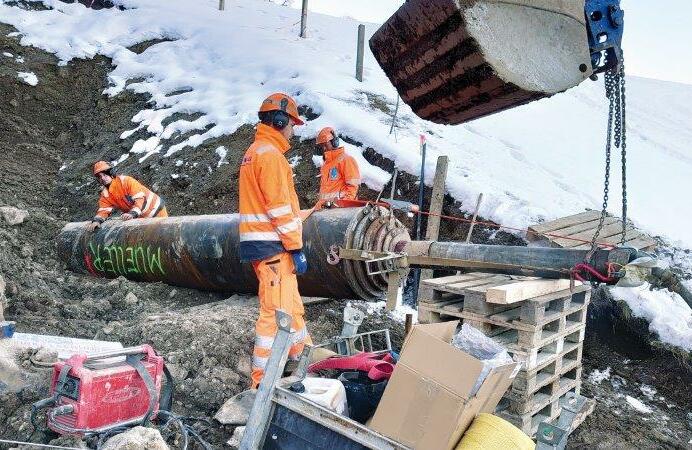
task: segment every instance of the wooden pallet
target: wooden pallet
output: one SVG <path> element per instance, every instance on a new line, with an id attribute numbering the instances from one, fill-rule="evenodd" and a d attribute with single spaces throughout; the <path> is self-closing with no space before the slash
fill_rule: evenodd
<path id="1" fill-rule="evenodd" d="M 521 414 L 514 413 L 508 410 L 496 412 L 497 415 L 503 418 L 516 426 L 529 436 L 533 438 L 535 435 L 541 422 L 551 422 L 556 421 L 559 417 L 566 400 L 566 396 L 568 392 L 574 392 L 578 394 L 580 391 L 580 385 L 576 385 L 571 388 L 566 390 L 558 399 L 552 399 L 548 402 L 546 402 L 544 407 L 536 412 Z M 583 413 L 576 417 L 571 427 L 570 432 L 577 428 L 593 411 L 595 407 L 595 401 L 591 399 L 587 399 L 587 405 Z"/>
<path id="2" fill-rule="evenodd" d="M 523 369 L 519 371 L 511 388 L 511 392 L 518 398 L 523 398 L 554 382 L 574 369 L 581 368 L 583 351 L 583 342 L 578 343 L 568 342 L 563 346 L 563 351 L 543 360 L 533 368 Z"/>
<path id="3" fill-rule="evenodd" d="M 481 273 L 464 274 L 425 280 L 421 281 L 419 304 L 419 322 L 424 323 L 433 323 L 456 318 L 464 318 L 458 314 L 463 311 L 486 315 L 499 313 L 520 307 L 519 303 L 530 298 L 537 305 L 545 305 L 542 310 L 550 313 L 556 307 L 554 303 L 548 303 L 562 296 L 566 297 L 565 291 L 570 287 L 569 280 L 547 280 L 531 277 L 500 275 Z M 511 303 L 495 303 L 487 297 L 508 299 L 508 289 L 511 289 Z M 540 320 L 542 312 L 541 306 L 537 306 L 535 320 Z M 516 289 L 520 284 L 529 284 L 526 289 Z M 583 290 L 579 292 L 588 290 L 578 283 L 574 286 Z M 526 318 L 530 311 L 526 310 L 523 314 Z"/>
<path id="4" fill-rule="evenodd" d="M 590 210 L 570 216 L 534 225 L 528 228 L 527 239 L 531 241 L 547 241 L 551 246 L 564 248 L 585 249 L 590 248 L 590 244 L 582 241 L 590 241 L 594 235 L 600 221 L 601 212 Z M 609 216 L 604 219 L 603 227 L 597 239 L 599 243 L 620 244 L 622 228 L 622 219 L 613 216 Z M 626 239 L 624 246 L 633 247 L 639 250 L 649 251 L 654 250 L 657 244 L 654 239 L 629 225 L 626 230 Z"/>

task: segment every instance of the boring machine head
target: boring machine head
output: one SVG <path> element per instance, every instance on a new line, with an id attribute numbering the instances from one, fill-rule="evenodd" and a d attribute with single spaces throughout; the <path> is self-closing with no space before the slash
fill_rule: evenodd
<path id="1" fill-rule="evenodd" d="M 370 47 L 376 59 L 401 96 L 419 117 L 440 124 L 459 124 L 562 92 L 579 84 L 593 73 L 583 0 L 409 0 L 370 38 Z"/>

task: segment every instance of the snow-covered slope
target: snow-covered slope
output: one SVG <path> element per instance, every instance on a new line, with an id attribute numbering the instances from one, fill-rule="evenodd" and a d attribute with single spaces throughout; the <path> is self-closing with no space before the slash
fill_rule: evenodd
<path id="1" fill-rule="evenodd" d="M 450 155 L 449 192 L 467 205 L 473 205 L 479 191 L 486 195 L 481 215 L 519 229 L 533 222 L 600 206 L 602 187 L 606 104 L 601 83 L 587 82 L 569 92 L 466 125 L 454 127 L 439 126 L 417 119 L 406 106 L 401 109 L 396 136 L 389 136 L 390 116 L 371 105 L 374 93 L 392 110 L 397 95 L 369 52 L 366 56 L 365 82 L 359 83 L 353 78 L 357 21 L 311 13 L 309 39 L 298 39 L 300 11 L 259 0 L 236 0 L 227 3 L 225 12 L 216 11 L 217 0 L 117 0 L 129 10 L 90 10 L 79 4 L 66 4 L 53 0 L 42 1 L 55 9 L 48 11 L 28 11 L 6 5 L 6 0 L 0 0 L 0 21 L 14 25 L 22 36 L 22 42 L 54 52 L 63 62 L 103 54 L 112 58 L 116 67 L 110 75 L 112 86 L 106 93 L 114 96 L 126 89 L 150 94 L 156 106 L 133 117 L 133 129 L 145 128 L 152 136 L 135 144 L 131 151 L 138 159 L 156 152 L 177 158 L 206 139 L 234 131 L 243 124 L 255 122 L 258 104 L 268 93 L 286 90 L 321 116 L 298 131 L 303 138 L 312 138 L 320 127 L 332 124 L 345 134 L 396 161 L 399 168 L 417 174 L 419 132 L 428 136 L 427 183 L 432 179 L 437 154 Z M 630 77 L 627 90 L 629 127 L 628 151 L 629 213 L 644 228 L 692 247 L 692 228 L 685 223 L 692 217 L 692 203 L 685 198 L 691 186 L 692 156 L 687 144 L 692 140 L 692 86 Z M 137 56 L 125 47 L 153 38 L 173 39 L 153 46 Z M 196 121 L 178 120 L 164 127 L 162 121 L 176 112 L 204 112 Z M 618 163 L 614 163 L 611 203 L 615 214 L 619 203 Z M 193 130 L 199 131 L 178 145 L 170 145 L 169 138 Z M 369 183 L 376 185 L 382 182 L 381 176 L 373 176 Z M 375 31 L 376 25 L 367 26 L 368 35 Z"/>

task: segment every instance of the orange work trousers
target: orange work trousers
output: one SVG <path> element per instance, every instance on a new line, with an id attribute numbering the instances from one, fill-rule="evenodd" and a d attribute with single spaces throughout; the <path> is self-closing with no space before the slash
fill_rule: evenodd
<path id="1" fill-rule="evenodd" d="M 297 360 L 301 354 L 305 344 L 312 344 L 311 338 L 307 331 L 304 318 L 304 307 L 298 289 L 297 278 L 294 272 L 294 264 L 290 254 L 285 252 L 260 261 L 253 262 L 253 268 L 259 281 L 259 315 L 255 328 L 256 332 L 252 363 L 252 387 L 257 388 L 264 374 L 265 367 L 271 354 L 271 350 L 277 330 L 275 311 L 280 308 L 292 316 L 292 345 L 289 352 L 289 359 Z"/>

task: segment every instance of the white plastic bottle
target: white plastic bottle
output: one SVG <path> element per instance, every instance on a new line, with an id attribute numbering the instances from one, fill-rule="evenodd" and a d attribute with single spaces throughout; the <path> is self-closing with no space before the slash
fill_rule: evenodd
<path id="1" fill-rule="evenodd" d="M 301 393 L 300 395 L 320 405 L 341 415 L 348 415 L 346 392 L 342 382 L 336 379 L 318 378 L 307 377 L 302 382 L 305 387 L 305 392 Z"/>

